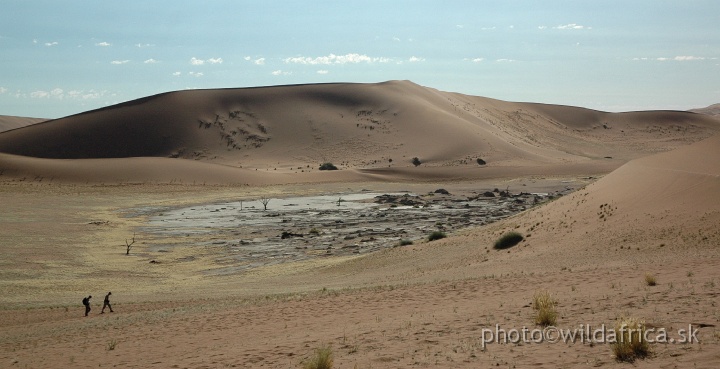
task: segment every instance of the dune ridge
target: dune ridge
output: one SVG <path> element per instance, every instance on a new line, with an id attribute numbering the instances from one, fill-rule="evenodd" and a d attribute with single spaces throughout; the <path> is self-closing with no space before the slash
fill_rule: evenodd
<path id="1" fill-rule="evenodd" d="M 0 153 L 46 159 L 120 159 L 144 157 L 159 158 L 146 164 L 177 166 L 172 160 L 183 159 L 232 167 L 294 174 L 317 170 L 319 163 L 331 161 L 343 169 L 396 168 L 412 167 L 411 158 L 418 157 L 426 167 L 477 166 L 475 159 L 482 158 L 491 167 L 515 167 L 590 163 L 612 157 L 618 165 L 630 159 L 692 143 L 720 131 L 720 122 L 704 115 L 671 111 L 608 113 L 574 107 L 527 103 L 516 103 L 440 91 L 405 81 L 391 81 L 377 84 L 357 84 L 343 83 L 169 92 L 30 126 L 0 133 Z M 16 171 L 17 176 L 51 176 L 35 168 L 31 172 Z M 121 174 L 128 165 L 117 165 L 118 180 L 134 178 L 132 173 Z M 92 172 L 76 170 L 78 181 L 93 180 Z M 194 164 L 185 170 L 187 180 L 202 176 L 191 174 Z M 56 162 L 46 161 L 42 167 L 49 168 Z M 7 166 L 5 159 L 0 159 L 0 166 Z M 86 162 L 77 167 L 88 167 Z"/>

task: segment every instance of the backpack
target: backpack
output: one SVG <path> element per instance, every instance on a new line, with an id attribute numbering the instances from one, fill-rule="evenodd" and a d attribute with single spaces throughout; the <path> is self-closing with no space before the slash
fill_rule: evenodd
<path id="1" fill-rule="evenodd" d="M 89 301 L 88 303 L 88 298 L 86 297 L 82 299 L 82 304 L 84 305 L 88 305 Z"/>

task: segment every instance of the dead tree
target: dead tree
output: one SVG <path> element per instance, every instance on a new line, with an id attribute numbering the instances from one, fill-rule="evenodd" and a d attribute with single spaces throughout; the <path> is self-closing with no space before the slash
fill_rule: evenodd
<path id="1" fill-rule="evenodd" d="M 126 255 L 129 255 L 129 253 L 132 247 L 135 242 L 135 234 L 134 232 L 131 242 L 128 242 L 127 238 L 125 241 L 126 245 Z"/>
<path id="2" fill-rule="evenodd" d="M 271 199 L 267 197 L 264 196 L 260 198 L 260 202 L 263 204 L 264 208 L 264 210 L 267 210 L 267 206 Z"/>

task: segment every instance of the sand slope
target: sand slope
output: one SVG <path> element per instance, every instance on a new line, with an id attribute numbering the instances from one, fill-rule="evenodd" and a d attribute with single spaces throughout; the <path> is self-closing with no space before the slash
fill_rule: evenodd
<path id="1" fill-rule="evenodd" d="M 693 112 L 701 114 L 704 114 L 717 117 L 718 116 L 720 116 L 720 103 L 716 104 L 714 104 L 704 108 L 692 109 L 688 111 Z"/>
<path id="2" fill-rule="evenodd" d="M 14 129 L 23 127 L 37 123 L 42 122 L 48 119 L 36 118 L 25 117 L 9 116 L 0 116 L 0 132 L 2 132 Z"/>
<path id="3" fill-rule="evenodd" d="M 330 161 L 343 168 L 410 168 L 412 157 L 419 157 L 424 167 L 477 166 L 475 160 L 482 157 L 490 167 L 530 166 L 586 163 L 611 157 L 619 162 L 688 144 L 709 136 L 720 129 L 720 123 L 704 115 L 667 111 L 624 113 L 607 113 L 572 107 L 524 103 L 515 103 L 439 91 L 406 81 L 392 81 L 378 84 L 322 84 L 233 89 L 180 91 L 157 95 L 0 134 L 0 153 L 51 159 L 87 159 L 144 157 L 188 159 L 242 168 L 297 173 L 316 170 L 320 163 Z M 38 171 L 23 176 L 51 176 Z"/>

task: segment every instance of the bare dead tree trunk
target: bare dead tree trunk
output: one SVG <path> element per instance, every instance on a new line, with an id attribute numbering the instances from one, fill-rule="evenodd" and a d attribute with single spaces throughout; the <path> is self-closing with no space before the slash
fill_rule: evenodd
<path id="1" fill-rule="evenodd" d="M 271 199 L 267 197 L 264 196 L 260 198 L 260 202 L 263 204 L 264 208 L 264 210 L 267 210 L 267 206 Z"/>
<path id="2" fill-rule="evenodd" d="M 131 242 L 128 242 L 127 238 L 125 241 L 126 245 L 126 255 L 129 255 L 129 253 L 132 247 L 135 242 L 135 234 L 134 232 Z"/>

